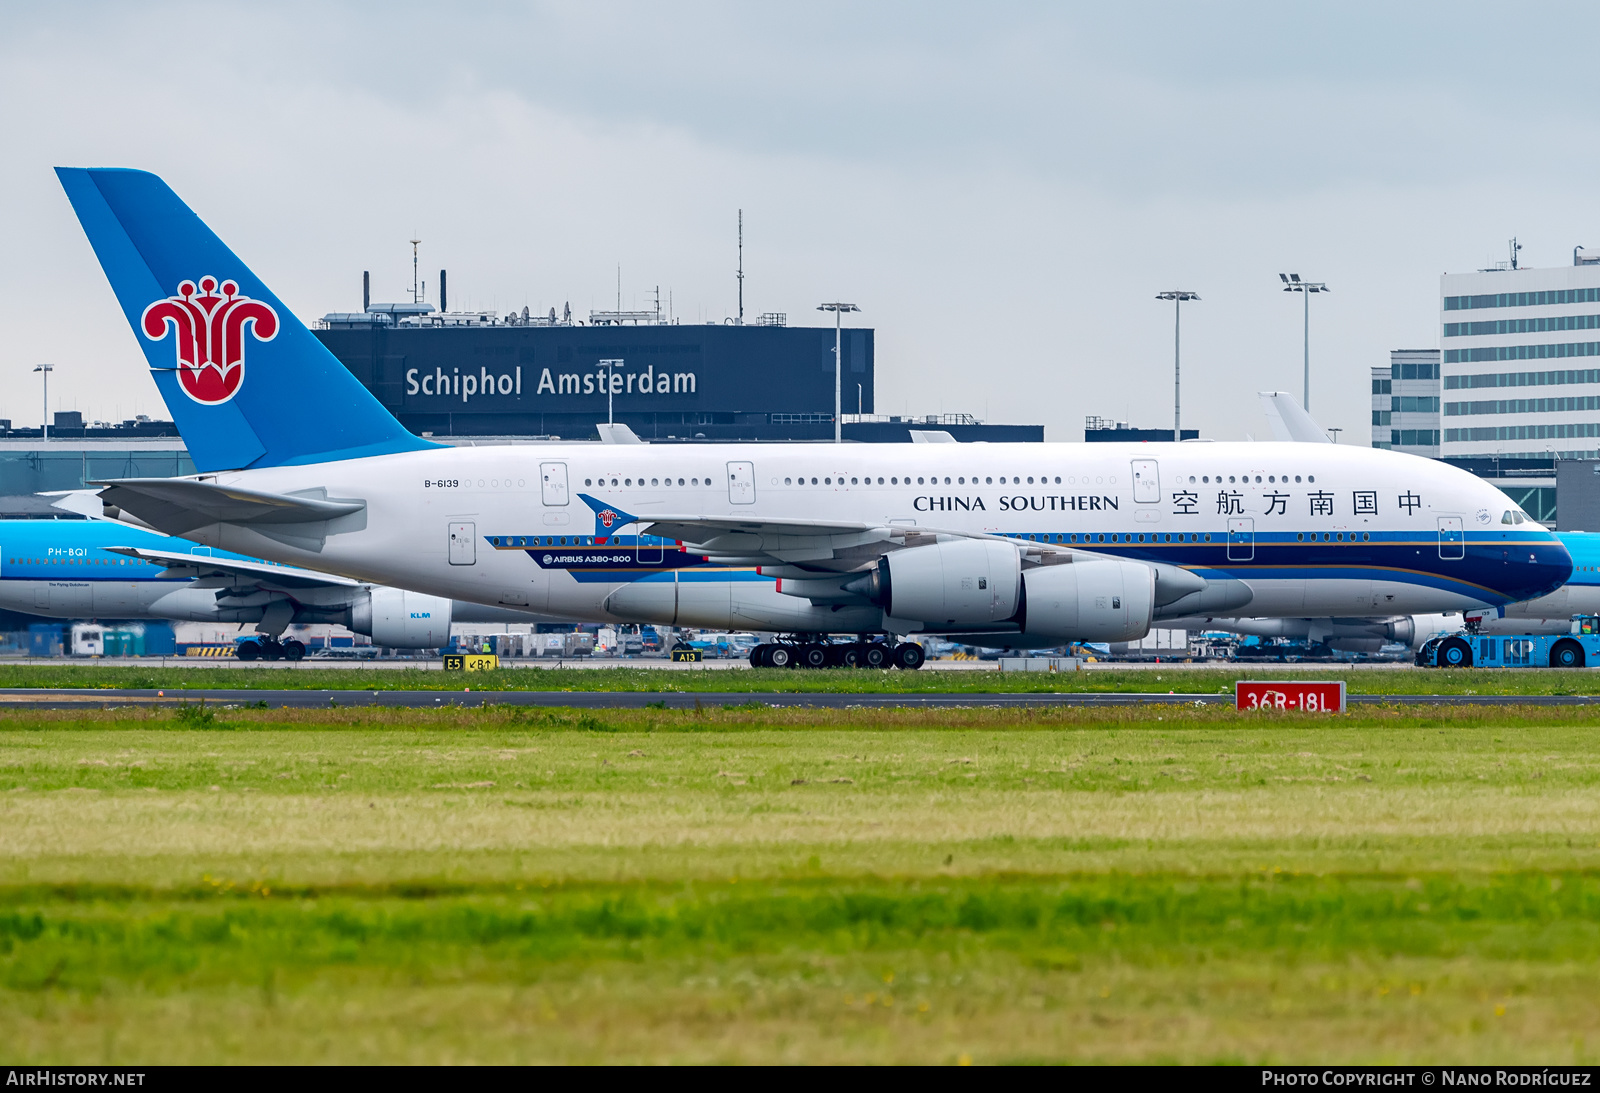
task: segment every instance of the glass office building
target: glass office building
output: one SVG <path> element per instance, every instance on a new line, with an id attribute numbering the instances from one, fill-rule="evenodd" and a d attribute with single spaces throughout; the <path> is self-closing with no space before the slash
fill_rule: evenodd
<path id="1" fill-rule="evenodd" d="M 88 440 L 77 437 L 43 440 L 38 438 L 0 439 L 0 518 L 60 517 L 66 514 L 51 507 L 51 498 L 39 494 L 84 488 L 91 482 L 119 478 L 146 477 L 169 477 L 196 473 L 182 439 L 173 436 L 142 439 Z"/>
<path id="2" fill-rule="evenodd" d="M 1503 269 L 1441 276 L 1442 454 L 1446 457 L 1557 458 L 1594 458 L 1600 455 L 1600 257 L 1593 259 L 1575 250 L 1573 266 L 1541 269 Z"/>
<path id="3" fill-rule="evenodd" d="M 1372 411 L 1371 446 L 1434 458 L 1440 456 L 1440 350 L 1391 350 L 1389 367 L 1373 367 L 1371 379 Z"/>

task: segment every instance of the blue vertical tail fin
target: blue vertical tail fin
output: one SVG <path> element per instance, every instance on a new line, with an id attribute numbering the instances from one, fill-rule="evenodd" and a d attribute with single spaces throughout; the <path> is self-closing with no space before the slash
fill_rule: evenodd
<path id="1" fill-rule="evenodd" d="M 406 430 L 158 176 L 137 170 L 57 168 L 58 175 L 145 355 L 156 383 L 199 471 L 314 463 L 434 447 Z"/>

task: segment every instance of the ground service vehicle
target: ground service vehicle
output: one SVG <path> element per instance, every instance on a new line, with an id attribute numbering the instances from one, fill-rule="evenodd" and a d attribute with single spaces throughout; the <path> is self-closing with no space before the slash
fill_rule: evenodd
<path id="1" fill-rule="evenodd" d="M 1439 667 L 1539 667 L 1580 668 L 1592 663 L 1600 665 L 1600 616 L 1578 616 L 1573 619 L 1568 634 L 1524 634 L 1518 635 L 1484 634 L 1467 631 L 1431 639 L 1419 649 L 1416 659 L 1418 666 Z"/>

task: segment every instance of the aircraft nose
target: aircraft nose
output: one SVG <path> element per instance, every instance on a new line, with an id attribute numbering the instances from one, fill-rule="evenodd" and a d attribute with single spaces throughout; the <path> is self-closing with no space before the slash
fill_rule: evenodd
<path id="1" fill-rule="evenodd" d="M 1533 599 L 1554 591 L 1567 583 L 1574 571 L 1573 561 L 1565 546 L 1551 534 L 1547 532 L 1544 536 L 1521 543 L 1508 544 L 1504 551 L 1510 578 L 1506 592 L 1516 600 Z"/>

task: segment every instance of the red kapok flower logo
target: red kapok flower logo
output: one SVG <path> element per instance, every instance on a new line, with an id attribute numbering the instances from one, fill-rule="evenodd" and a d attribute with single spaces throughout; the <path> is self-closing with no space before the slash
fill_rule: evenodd
<path id="1" fill-rule="evenodd" d="M 607 529 L 610 529 L 619 518 L 619 514 L 614 511 L 609 509 L 601 510 L 597 515 L 597 519 L 600 524 Z"/>
<path id="2" fill-rule="evenodd" d="M 155 342 L 166 338 L 170 326 L 175 333 L 178 380 L 186 395 L 207 406 L 224 403 L 236 394 L 243 380 L 245 328 L 247 324 L 256 340 L 272 341 L 280 325 L 275 311 L 266 303 L 239 295 L 237 282 L 204 276 L 196 283 L 187 279 L 178 285 L 178 295 L 151 303 L 143 313 L 140 326 L 145 336 Z"/>

